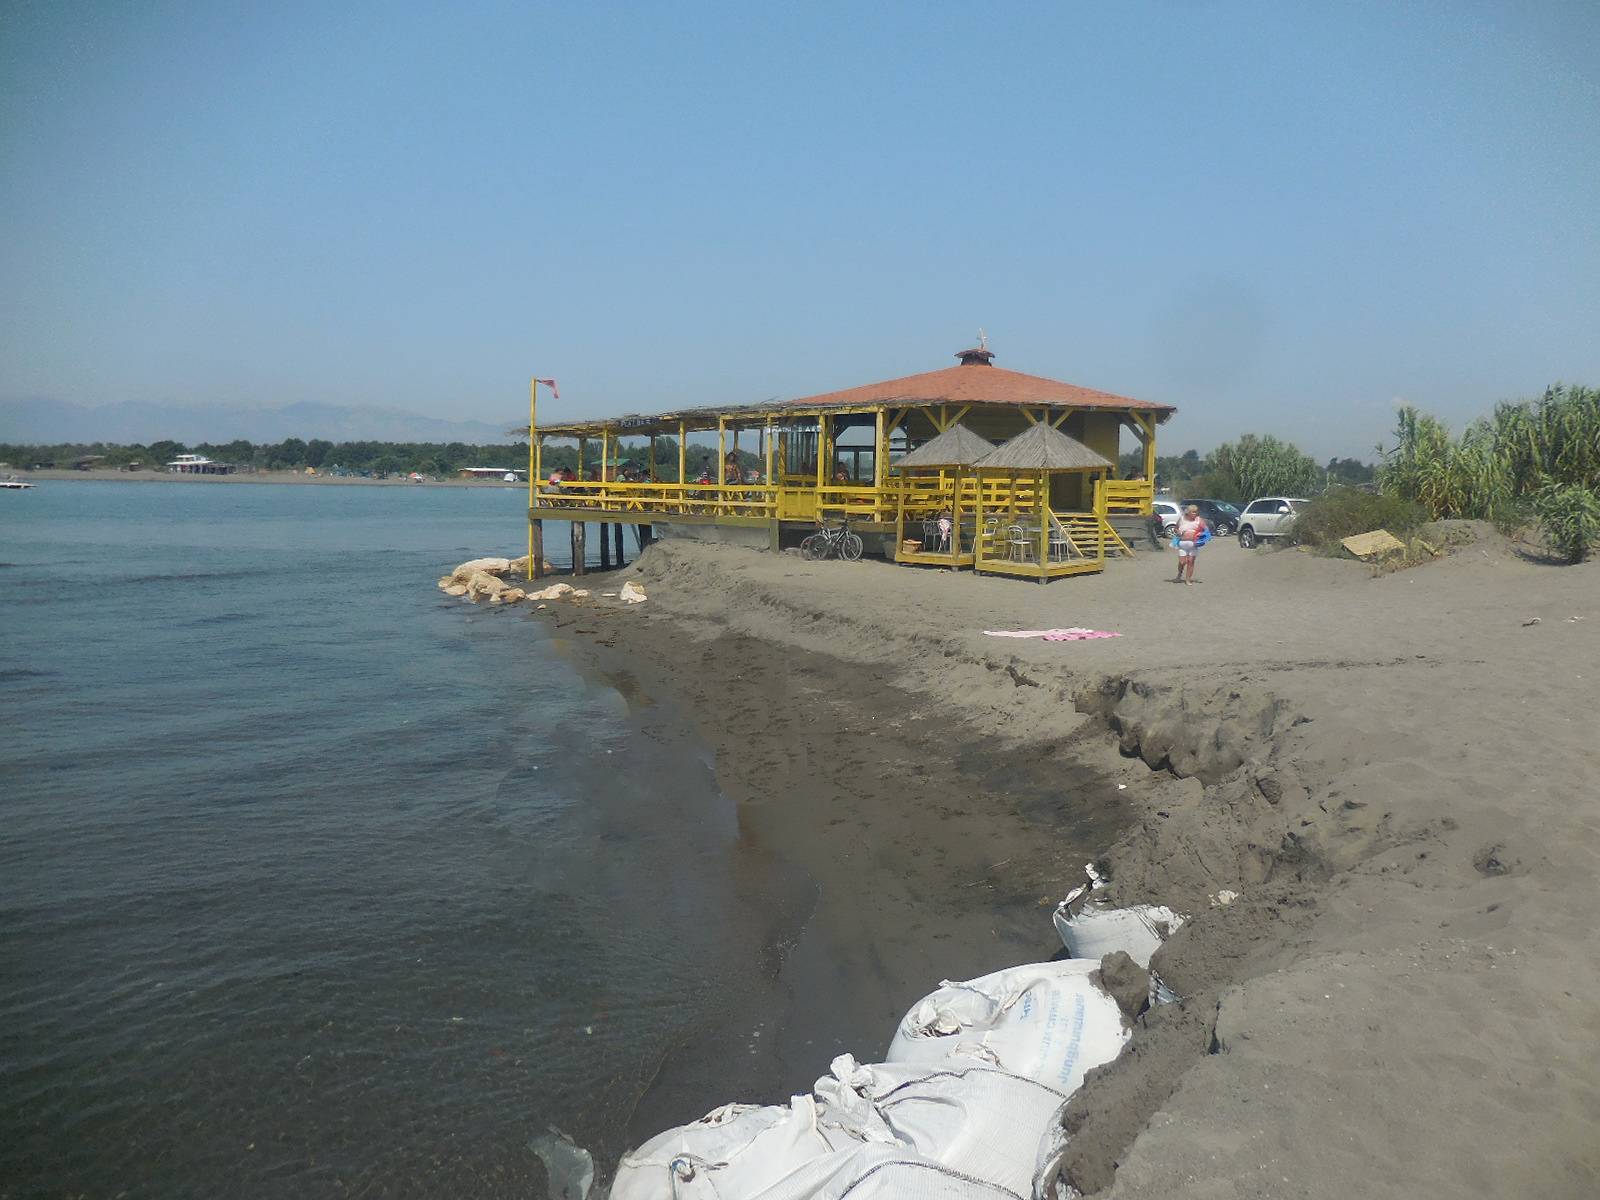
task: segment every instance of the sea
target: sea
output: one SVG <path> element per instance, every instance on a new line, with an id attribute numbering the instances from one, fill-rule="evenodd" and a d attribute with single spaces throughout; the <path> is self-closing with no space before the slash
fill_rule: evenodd
<path id="1" fill-rule="evenodd" d="M 614 1162 L 629 1114 L 669 1051 L 705 1031 L 750 987 L 765 925 L 752 919 L 767 873 L 715 783 L 710 755 L 655 698 L 587 668 L 576 648 L 527 612 L 472 607 L 437 590 L 436 578 L 469 557 L 523 552 L 527 495 L 521 489 L 49 481 L 0 499 L 0 1196 L 539 1196 L 547 1186 L 537 1147 L 562 1136 Z"/>

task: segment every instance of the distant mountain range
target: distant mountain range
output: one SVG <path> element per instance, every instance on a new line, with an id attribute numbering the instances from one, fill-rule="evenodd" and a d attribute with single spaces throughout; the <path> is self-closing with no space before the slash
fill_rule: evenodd
<path id="1" fill-rule="evenodd" d="M 192 445 L 202 442 L 223 443 L 239 438 L 258 443 L 276 443 L 290 437 L 344 441 L 436 442 L 493 443 L 510 441 L 505 432 L 514 421 L 499 424 L 470 420 L 451 420 L 374 406 L 348 406 L 303 402 L 272 408 L 220 404 L 203 406 L 128 401 L 99 407 L 47 400 L 0 400 L 0 442 L 20 444 L 91 443 L 142 443 L 169 439 Z"/>

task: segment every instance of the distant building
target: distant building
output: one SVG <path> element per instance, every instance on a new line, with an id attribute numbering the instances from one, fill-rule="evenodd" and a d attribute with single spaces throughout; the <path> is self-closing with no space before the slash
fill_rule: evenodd
<path id="1" fill-rule="evenodd" d="M 507 482 L 525 481 L 527 477 L 527 471 L 503 467 L 470 467 L 459 469 L 458 473 L 461 478 L 490 479 L 502 479 Z"/>
<path id="2" fill-rule="evenodd" d="M 201 455 L 184 454 L 164 465 L 169 473 L 215 475 L 225 475 L 234 473 L 235 467 L 231 464 L 217 462 Z"/>

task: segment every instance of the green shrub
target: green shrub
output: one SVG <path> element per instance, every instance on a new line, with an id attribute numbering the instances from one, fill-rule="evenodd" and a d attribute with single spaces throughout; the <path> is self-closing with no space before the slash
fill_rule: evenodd
<path id="1" fill-rule="evenodd" d="M 1383 528 L 1403 541 L 1428 518 L 1422 505 L 1390 495 L 1370 493 L 1347 487 L 1336 487 L 1306 504 L 1290 529 L 1287 540 L 1311 546 L 1336 546 L 1343 538 Z"/>
<path id="2" fill-rule="evenodd" d="M 1600 539 L 1600 499 L 1592 489 L 1575 484 L 1549 483 L 1534 494 L 1533 503 L 1546 543 L 1552 551 L 1569 563 L 1581 562 Z"/>

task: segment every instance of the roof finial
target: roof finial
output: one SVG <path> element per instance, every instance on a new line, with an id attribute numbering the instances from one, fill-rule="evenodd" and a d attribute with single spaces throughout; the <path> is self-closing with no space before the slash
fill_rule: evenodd
<path id="1" fill-rule="evenodd" d="M 978 334 L 979 349 L 987 350 L 987 339 L 984 330 L 980 327 Z"/>

